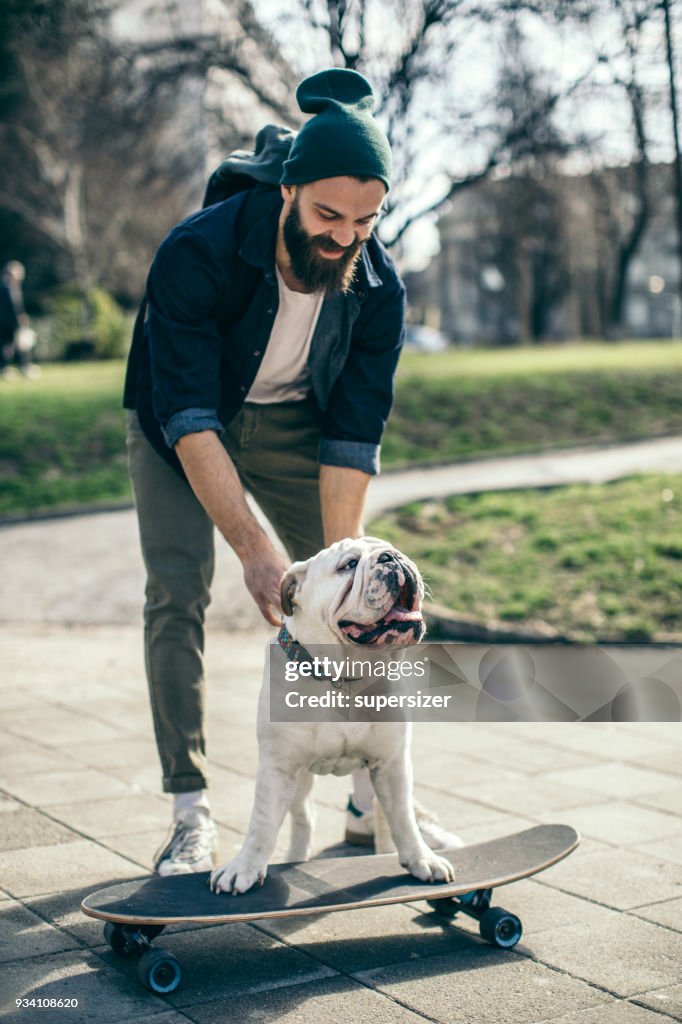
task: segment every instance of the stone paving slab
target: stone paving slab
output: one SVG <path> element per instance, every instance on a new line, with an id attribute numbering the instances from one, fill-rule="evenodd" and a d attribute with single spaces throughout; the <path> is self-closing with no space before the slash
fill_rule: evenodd
<path id="1" fill-rule="evenodd" d="M 680 788 L 680 780 L 676 776 L 619 763 L 612 763 L 556 772 L 549 772 L 544 777 L 545 781 L 596 792 L 605 797 L 620 799 L 627 799 L 651 792 L 677 792 Z"/>
<path id="2" fill-rule="evenodd" d="M 538 821 L 560 820 L 586 829 L 583 844 L 573 856 L 536 878 L 500 890 L 496 902 L 521 915 L 526 933 L 516 952 L 497 951 L 482 943 L 468 918 L 457 930 L 412 907 L 392 907 L 298 920 L 288 933 L 283 922 L 249 926 L 170 928 L 161 942 L 183 960 L 186 980 L 174 1003 L 145 994 L 134 976 L 134 964 L 121 962 L 102 942 L 102 924 L 79 913 L 80 898 L 94 889 L 144 873 L 170 819 L 170 797 L 162 794 L 146 703 L 139 629 L 104 626 L 82 630 L 17 626 L 28 669 L 17 650 L 10 659 L 23 691 L 22 706 L 0 717 L 0 772 L 17 795 L 0 800 L 0 817 L 15 849 L 0 852 L 0 911 L 22 907 L 26 956 L 8 965 L 15 988 L 19 977 L 50 988 L 75 977 L 100 1005 L 102 1021 L 149 1019 L 227 1021 L 291 1019 L 300 1022 L 446 1020 L 455 1024 L 503 1024 L 563 1020 L 563 1024 L 660 1024 L 675 1018 L 679 984 L 682 867 L 674 860 L 682 830 L 682 787 L 675 766 L 681 729 L 666 724 L 576 725 L 531 723 L 418 726 L 414 743 L 418 796 L 468 842 L 501 835 Z M 251 633 L 235 653 L 234 637 L 216 630 L 208 638 L 210 753 L 214 774 L 212 798 L 222 829 L 222 860 L 239 848 L 251 805 L 255 767 L 255 696 L 260 685 L 264 631 Z M 316 786 L 319 820 L 316 847 L 325 853 L 352 853 L 342 842 L 349 779 L 329 779 Z M 233 701 L 223 666 L 235 661 L 241 683 Z M 633 781 L 633 793 L 612 794 L 613 779 Z M 84 727 L 100 731 L 79 748 Z M 35 938 L 47 944 L 37 957 L 29 946 Z M 51 942 L 86 946 L 61 953 Z M 106 718 L 106 694 L 115 702 L 111 721 Z M 89 691 L 94 665 L 102 679 Z M 21 759 L 7 772 L 7 758 Z M 0 637 L 0 659 L 8 642 Z M 286 827 L 278 848 L 286 847 Z"/>
<path id="3" fill-rule="evenodd" d="M 199 1024 L 242 1024 L 246 1022 L 268 1022 L 275 1021 L 279 1024 L 349 1024 L 360 1021 L 364 1024 L 423 1024 L 424 1018 L 391 999 L 347 978 L 334 977 L 301 985 L 293 985 L 241 997 L 237 1003 L 231 1000 L 219 1000 L 191 1008 L 191 1019 Z"/>
<path id="4" fill-rule="evenodd" d="M 3 969 L 3 984 L 0 999 L 0 1012 L 5 1011 L 2 1024 L 25 1024 L 29 1021 L 39 1021 L 43 1024 L 111 1024 L 120 1021 L 133 1021 L 139 1017 L 166 1009 L 162 1000 L 138 986 L 131 985 L 125 975 L 105 964 L 101 958 L 91 952 L 82 950 L 7 964 Z M 15 1008 L 16 998 L 41 999 L 78 999 L 77 1008 Z"/>
<path id="5" fill-rule="evenodd" d="M 595 919 L 537 934 L 528 942 L 528 947 L 536 959 L 623 997 L 644 991 L 673 984 L 679 980 L 682 960 L 682 935 L 632 916 L 605 911 L 601 920 Z"/>
<path id="6" fill-rule="evenodd" d="M 11 899 L 2 902 L 0 906 L 0 963 L 7 964 L 8 962 L 78 948 L 78 944 L 68 936 L 16 901 Z"/>
<path id="7" fill-rule="evenodd" d="M 670 836 L 653 841 L 637 844 L 634 849 L 644 854 L 652 857 L 661 858 L 665 860 L 678 865 L 682 865 L 682 835 Z"/>
<path id="8" fill-rule="evenodd" d="M 97 743 L 79 743 L 68 752 L 71 760 L 103 771 L 142 764 L 153 765 L 159 775 L 158 756 L 152 734 L 145 730 L 144 735 L 126 736 L 119 739 Z"/>
<path id="9" fill-rule="evenodd" d="M 615 909 L 625 910 L 647 905 L 665 896 L 675 898 L 682 895 L 682 870 L 679 866 L 634 853 L 623 849 L 613 849 L 604 851 L 586 852 L 579 850 L 576 854 L 552 868 L 551 876 L 547 875 L 548 884 Z"/>
<path id="10" fill-rule="evenodd" d="M 617 1000 L 589 1010 L 574 1012 L 551 1019 L 551 1024 L 666 1024 L 670 1024 L 671 1018 L 662 1016 L 632 1002 L 621 1000 Z"/>
<path id="11" fill-rule="evenodd" d="M 633 802 L 639 805 L 650 807 L 668 812 L 682 817 L 682 784 L 676 788 L 643 794 L 635 798 Z"/>
<path id="12" fill-rule="evenodd" d="M 11 734 L 41 743 L 48 747 L 70 747 L 77 744 L 84 736 L 91 742 L 100 739 L 105 741 L 118 738 L 121 734 L 120 730 L 101 722 L 94 721 L 76 712 L 55 707 L 40 707 L 24 710 L 15 710 L 3 715 L 3 727 Z"/>
<path id="13" fill-rule="evenodd" d="M 623 846 L 632 846 L 646 853 L 646 847 L 640 845 L 642 836 L 646 836 L 656 849 L 661 850 L 665 844 L 660 844 L 661 839 L 677 836 L 682 838 L 682 820 L 674 815 L 634 806 L 627 801 L 621 800 L 571 809 L 571 823 L 585 836 L 589 836 L 614 845 Z"/>
<path id="14" fill-rule="evenodd" d="M 642 1003 L 645 1006 L 670 1016 L 677 1020 L 682 1020 L 682 983 L 674 986 L 656 991 L 647 992 L 636 997 L 638 1003 Z"/>
<path id="15" fill-rule="evenodd" d="M 682 752 L 679 748 L 674 750 L 652 753 L 641 757 L 629 757 L 630 761 L 641 764 L 641 766 L 670 774 L 682 775 Z"/>
<path id="16" fill-rule="evenodd" d="M 0 785 L 7 793 L 35 807 L 46 809 L 64 802 L 75 804 L 126 795 L 130 788 L 110 774 L 80 767 L 64 771 L 35 773 L 24 776 L 0 777 Z"/>
<path id="17" fill-rule="evenodd" d="M 640 907 L 633 911 L 631 913 L 646 920 L 663 925 L 674 930 L 682 931 L 682 898 L 679 898 L 656 903 L 649 906 Z"/>
<path id="18" fill-rule="evenodd" d="M 358 973 L 355 977 L 431 1020 L 451 1024 L 532 1024 L 557 1016 L 569 1009 L 585 1009 L 609 1000 L 607 994 L 584 982 L 513 953 L 482 945 L 476 950 L 447 957 L 440 956 Z"/>
<path id="19" fill-rule="evenodd" d="M 33 847 L 50 846 L 57 843 L 69 843 L 77 841 L 80 837 L 71 830 L 35 809 L 16 804 L 16 809 L 7 820 L 7 827 L 0 830 L 0 851 L 20 850 Z"/>
<path id="20" fill-rule="evenodd" d="M 5 777 L 9 778 L 17 776 L 22 777 L 39 772 L 49 772 L 73 769 L 74 761 L 71 751 L 66 752 L 58 751 L 54 749 L 48 750 L 33 744 L 29 747 L 26 738 L 14 736 L 4 733 L 8 740 L 6 752 L 0 753 L 0 769 Z M 14 746 L 11 741 L 15 742 L 14 752 L 10 752 Z M 0 701 L 4 706 L 4 701 Z"/>
<path id="21" fill-rule="evenodd" d="M 171 816 L 170 801 L 161 799 L 157 796 L 149 794 L 139 795 L 130 795 L 120 798 L 107 799 L 104 792 L 101 800 L 92 800 L 50 805 L 49 814 L 71 828 L 99 840 L 105 840 L 110 837 L 150 829 L 155 826 L 161 833 L 167 829 Z"/>
<path id="22" fill-rule="evenodd" d="M 505 777 L 505 773 L 501 772 L 498 780 L 483 784 L 457 786 L 458 793 L 461 797 L 484 804 L 497 810 L 515 813 L 520 815 L 535 816 L 552 807 L 556 814 L 569 812 L 572 808 L 600 802 L 601 798 L 598 793 L 558 782 L 549 782 L 545 776 L 535 778 L 532 785 L 522 776 L 514 780 Z M 447 788 L 447 783 L 444 779 L 441 787 L 434 784 L 434 788 Z"/>
<path id="23" fill-rule="evenodd" d="M 139 876 L 139 867 L 101 847 L 83 838 L 71 843 L 24 849 L 0 853 L 0 874 L 5 890 L 17 899 L 62 891 L 72 888 L 87 885 L 92 889 Z"/>

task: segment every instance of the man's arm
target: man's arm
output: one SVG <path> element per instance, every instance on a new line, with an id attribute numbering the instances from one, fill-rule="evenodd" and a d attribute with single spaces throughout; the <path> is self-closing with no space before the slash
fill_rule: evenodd
<path id="1" fill-rule="evenodd" d="M 320 466 L 320 499 L 325 541 L 327 546 L 346 537 L 359 537 L 363 531 L 362 520 L 367 489 L 371 476 L 363 471 L 351 468 L 325 465 Z"/>
<path id="2" fill-rule="evenodd" d="M 214 431 L 208 430 L 181 436 L 175 448 L 187 477 L 197 497 L 216 526 L 242 562 L 245 583 L 264 617 L 273 625 L 278 625 L 281 612 L 280 595 L 280 582 L 290 563 L 272 544 L 249 509 L 237 472 L 231 459 Z"/>

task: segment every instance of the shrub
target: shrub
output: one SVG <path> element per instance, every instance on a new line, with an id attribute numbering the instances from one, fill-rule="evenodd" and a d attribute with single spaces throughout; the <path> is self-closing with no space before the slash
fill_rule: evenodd
<path id="1" fill-rule="evenodd" d="M 101 359 L 119 358 L 125 355 L 129 338 L 129 325 L 126 316 L 111 296 L 101 288 L 92 288 L 85 294 L 73 283 L 56 288 L 48 298 L 49 318 L 49 338 L 46 355 L 52 359 L 73 360 L 90 358 Z"/>

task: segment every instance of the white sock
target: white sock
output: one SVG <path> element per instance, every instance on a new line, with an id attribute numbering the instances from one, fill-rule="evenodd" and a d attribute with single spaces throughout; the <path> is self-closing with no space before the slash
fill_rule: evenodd
<path id="1" fill-rule="evenodd" d="M 188 792 L 173 794 L 173 815 L 176 819 L 187 810 L 191 808 L 200 808 L 206 810 L 210 814 L 210 806 L 206 789 Z"/>
<path id="2" fill-rule="evenodd" d="M 364 768 L 356 770 L 352 775 L 353 785 L 352 801 L 355 808 L 363 813 L 371 812 L 373 809 L 374 791 L 368 769 Z"/>

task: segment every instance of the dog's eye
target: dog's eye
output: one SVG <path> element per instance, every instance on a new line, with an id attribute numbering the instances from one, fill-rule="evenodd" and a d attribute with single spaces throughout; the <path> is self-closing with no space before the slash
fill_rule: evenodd
<path id="1" fill-rule="evenodd" d="M 358 559 L 350 559 L 339 567 L 339 571 L 343 571 L 356 568 L 358 564 Z"/>

